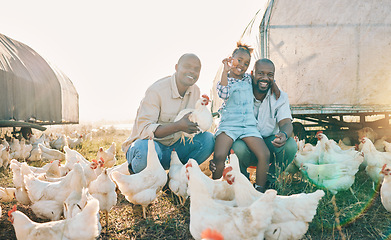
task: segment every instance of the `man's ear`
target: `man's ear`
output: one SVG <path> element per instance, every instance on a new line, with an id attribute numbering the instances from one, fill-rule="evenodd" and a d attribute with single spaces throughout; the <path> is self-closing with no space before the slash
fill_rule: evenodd
<path id="1" fill-rule="evenodd" d="M 178 65 L 177 63 L 175 66 L 175 71 L 177 71 Z"/>
<path id="2" fill-rule="evenodd" d="M 254 77 L 253 70 L 251 70 L 251 76 L 253 80 Z"/>

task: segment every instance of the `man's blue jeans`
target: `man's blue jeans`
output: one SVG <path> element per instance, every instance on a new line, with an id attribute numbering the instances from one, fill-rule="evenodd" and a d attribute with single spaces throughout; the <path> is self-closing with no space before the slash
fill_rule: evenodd
<path id="1" fill-rule="evenodd" d="M 171 153 L 174 148 L 177 153 L 179 158 L 183 164 L 187 163 L 188 159 L 191 158 L 195 160 L 200 164 L 204 162 L 212 153 L 214 149 L 214 137 L 212 133 L 208 132 L 203 132 L 205 133 L 200 133 L 194 136 L 193 143 L 189 143 L 189 139 L 187 137 L 185 146 L 180 139 L 171 146 L 166 146 L 155 140 L 155 148 L 161 163 L 164 169 L 168 170 L 170 166 L 171 157 Z M 131 164 L 131 170 L 135 173 L 142 171 L 147 165 L 148 139 L 138 139 L 131 145 L 126 154 L 127 162 Z"/>

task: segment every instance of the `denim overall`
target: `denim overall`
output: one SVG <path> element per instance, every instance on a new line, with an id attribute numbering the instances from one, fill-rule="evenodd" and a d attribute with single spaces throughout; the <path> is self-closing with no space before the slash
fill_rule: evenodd
<path id="1" fill-rule="evenodd" d="M 221 132 L 225 132 L 233 141 L 247 137 L 257 137 L 262 138 L 260 133 L 257 127 L 257 121 L 254 115 L 254 100 L 252 88 L 252 84 L 246 81 L 241 81 L 233 84 L 229 91 L 229 97 L 224 108 L 221 111 L 221 119 L 219 124 L 218 129 L 215 135 L 219 135 Z"/>

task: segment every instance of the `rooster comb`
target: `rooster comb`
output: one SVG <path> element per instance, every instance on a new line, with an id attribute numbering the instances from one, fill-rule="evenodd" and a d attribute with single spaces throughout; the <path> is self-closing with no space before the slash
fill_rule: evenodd
<path id="1" fill-rule="evenodd" d="M 220 240 L 224 240 L 224 238 L 222 234 L 215 230 L 213 230 L 209 228 L 205 229 L 201 234 L 201 238 L 204 239 L 209 239 Z"/>
<path id="2" fill-rule="evenodd" d="M 8 216 L 10 217 L 12 213 L 16 211 L 17 209 L 16 205 L 14 205 L 12 209 L 8 212 Z"/>

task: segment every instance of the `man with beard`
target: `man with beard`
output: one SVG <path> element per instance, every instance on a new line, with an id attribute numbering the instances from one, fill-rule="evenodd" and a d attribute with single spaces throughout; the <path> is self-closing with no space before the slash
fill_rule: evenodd
<path id="1" fill-rule="evenodd" d="M 291 111 L 290 110 L 288 96 L 285 92 L 281 91 L 280 97 L 277 99 L 275 95 L 271 94 L 271 86 L 274 81 L 275 66 L 271 60 L 267 59 L 260 59 L 255 63 L 253 72 L 251 72 L 252 78 L 254 101 L 254 114 L 258 121 L 258 128 L 270 152 L 271 159 L 267 179 L 267 183 L 266 187 L 273 185 L 280 173 L 282 173 L 292 161 L 297 151 L 297 145 L 294 139 L 290 137 L 293 131 Z M 257 166 L 255 155 L 250 151 L 242 140 L 236 140 L 233 145 L 232 148 L 239 159 L 241 171 L 245 176 L 250 177 L 246 169 L 250 166 Z"/>
<path id="2" fill-rule="evenodd" d="M 175 149 L 182 163 L 186 163 L 189 158 L 195 159 L 200 164 L 206 160 L 211 154 L 214 148 L 214 138 L 212 133 L 208 132 L 199 133 L 194 136 L 192 143 L 182 144 L 180 139 L 182 131 L 191 134 L 199 131 L 197 124 L 189 121 L 189 113 L 179 120 L 174 121 L 179 112 L 184 109 L 194 109 L 196 103 L 200 96 L 200 88 L 195 84 L 198 80 L 201 68 L 201 63 L 199 59 L 195 54 L 189 53 L 182 55 L 175 66 L 175 74 L 161 79 L 152 84 L 147 90 L 144 97 L 139 106 L 131 134 L 127 140 L 122 145 L 122 149 L 126 156 L 130 173 L 137 173 L 143 170 L 147 164 L 148 139 L 153 138 L 155 142 L 155 148 L 163 168 L 167 170 L 170 166 L 171 152 Z"/>

